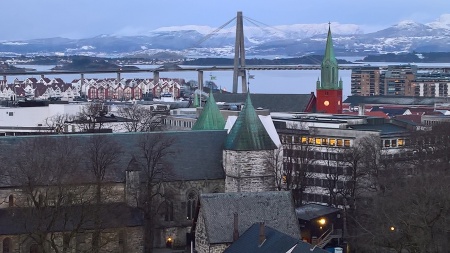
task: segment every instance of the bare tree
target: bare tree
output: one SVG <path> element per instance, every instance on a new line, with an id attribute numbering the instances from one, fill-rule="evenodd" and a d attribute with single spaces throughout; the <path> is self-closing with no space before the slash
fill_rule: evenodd
<path id="1" fill-rule="evenodd" d="M 101 102 L 91 102 L 82 107 L 80 112 L 76 116 L 71 123 L 76 123 L 83 132 L 87 132 L 100 131 L 104 126 L 105 122 L 104 118 L 108 111 L 107 107 Z"/>
<path id="2" fill-rule="evenodd" d="M 161 130 L 162 124 L 162 115 L 154 112 L 150 108 L 140 105 L 135 104 L 129 105 L 119 107 L 118 112 L 118 116 L 128 119 L 128 121 L 122 122 L 121 125 L 127 132 L 151 132 L 157 130 Z"/>
<path id="3" fill-rule="evenodd" d="M 315 161 L 314 154 L 314 138 L 308 136 L 310 135 L 305 133 L 304 135 L 286 135 L 282 138 L 283 144 L 282 142 L 283 148 L 282 150 L 283 156 L 282 160 L 279 154 L 274 156 L 270 155 L 267 159 L 267 163 L 274 172 L 276 179 L 276 186 L 278 190 L 292 190 L 296 205 L 301 205 L 304 200 L 304 193 L 308 186 L 308 180 L 312 175 L 310 168 Z"/>
<path id="4" fill-rule="evenodd" d="M 46 126 L 51 129 L 53 129 L 49 131 L 60 134 L 66 132 L 69 124 L 68 122 L 73 121 L 75 117 L 67 114 L 56 114 L 56 115 L 49 117 L 45 119 L 45 126 Z"/>
<path id="5" fill-rule="evenodd" d="M 119 144 L 114 141 L 106 135 L 93 135 L 90 139 L 85 150 L 85 154 L 87 165 L 95 179 L 94 210 L 94 229 L 92 241 L 93 248 L 93 252 L 98 253 L 101 247 L 100 243 L 101 227 L 100 207 L 104 198 L 102 190 L 105 190 L 103 185 L 105 179 L 108 174 L 112 174 L 113 165 L 120 161 L 122 151 Z"/>
<path id="6" fill-rule="evenodd" d="M 168 196 L 165 195 L 163 189 L 163 183 L 172 177 L 170 162 L 170 157 L 174 154 L 173 145 L 176 140 L 161 133 L 157 134 L 149 134 L 151 133 L 145 135 L 139 143 L 139 151 L 135 157 L 137 165 L 141 171 L 141 186 L 138 192 L 134 197 L 138 208 L 143 212 L 144 220 L 144 252 L 151 253 L 153 248 L 155 234 L 155 230 L 158 226 L 159 212 L 160 203 L 164 201 Z"/>
<path id="7" fill-rule="evenodd" d="M 69 241 L 74 238 L 77 233 L 81 231 L 83 226 L 91 220 L 89 205 L 91 199 L 86 196 L 86 188 L 70 186 L 84 180 L 78 161 L 75 157 L 79 155 L 74 142 L 70 138 L 60 137 L 56 139 L 48 136 L 23 140 L 12 148 L 2 154 L 8 157 L 4 168 L 6 179 L 19 190 L 10 205 L 13 205 L 14 219 L 17 219 L 16 223 L 27 233 L 22 243 L 31 240 L 33 244 L 37 246 L 40 252 L 64 252 L 68 249 L 61 244 L 60 231 L 65 231 L 64 242 Z M 78 197 L 77 207 L 69 207 L 74 196 Z"/>

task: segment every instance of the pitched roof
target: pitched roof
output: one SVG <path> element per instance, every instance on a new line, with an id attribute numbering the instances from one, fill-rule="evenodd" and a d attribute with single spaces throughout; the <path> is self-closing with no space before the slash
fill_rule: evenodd
<path id="1" fill-rule="evenodd" d="M 210 91 L 209 97 L 203 110 L 201 114 L 197 120 L 192 128 L 192 130 L 220 130 L 224 129 L 225 125 L 225 121 L 216 103 L 213 95 Z"/>
<path id="2" fill-rule="evenodd" d="M 225 143 L 225 149 L 230 150 L 272 150 L 277 148 L 265 128 L 255 111 L 250 98 L 250 95 L 247 95 L 247 99 L 243 109 L 239 114 L 237 119 L 229 133 Z"/>
<path id="3" fill-rule="evenodd" d="M 307 94 L 256 94 L 252 93 L 250 95 L 253 104 L 255 108 L 261 108 L 268 109 L 272 112 L 307 112 L 313 109 L 315 96 L 313 93 Z M 237 93 L 215 93 L 215 98 L 217 102 L 236 103 L 241 103 L 245 102 L 247 94 Z"/>
<path id="4" fill-rule="evenodd" d="M 293 200 L 290 192 L 284 191 L 276 192 L 253 192 L 202 194 L 200 197 L 200 211 L 205 223 L 207 236 L 211 244 L 233 242 L 233 227 L 234 213 L 238 213 L 238 228 L 239 234 L 243 234 L 246 229 L 256 222 L 264 222 L 269 226 L 289 235 L 295 238 L 300 238 L 300 228 L 295 213 Z"/>
<path id="5" fill-rule="evenodd" d="M 123 153 L 122 154 L 119 161 L 112 166 L 110 172 L 105 175 L 105 182 L 124 182 L 125 178 L 125 170 L 128 168 L 133 156 L 137 157 L 143 152 L 139 150 L 139 142 L 148 135 L 163 138 L 173 138 L 174 142 L 170 149 L 173 153 L 166 162 L 170 170 L 170 177 L 166 180 L 173 181 L 190 180 L 223 179 L 225 176 L 222 165 L 222 160 L 223 144 L 227 135 L 225 130 L 213 130 L 209 131 L 191 131 L 132 133 L 92 134 L 57 135 L 39 136 L 28 136 L 6 137 L 0 138 L 0 149 L 5 150 L 14 150 L 22 141 L 31 140 L 34 138 L 49 138 L 76 142 L 76 150 L 80 151 L 84 150 L 92 136 L 104 136 L 110 140 L 119 144 Z M 8 180 L 0 180 L 0 187 L 10 187 L 17 186 L 17 182 L 11 182 Z M 78 183 L 92 183 L 93 178 L 87 176 L 81 179 L 79 175 L 73 179 L 82 180 Z M 88 166 L 82 166 L 86 176 L 90 173 Z M 2 152 L 0 158 L 7 159 L 2 156 L 9 156 L 8 152 Z"/>
<path id="6" fill-rule="evenodd" d="M 321 217 L 322 216 L 341 211 L 341 209 L 322 205 L 318 204 L 310 203 L 311 204 L 306 204 L 296 208 L 295 210 L 297 217 L 298 218 L 304 220 L 310 220 Z"/>
<path id="7" fill-rule="evenodd" d="M 296 252 L 304 252 L 325 253 L 329 252 L 317 247 L 315 249 L 314 246 L 308 243 L 306 243 L 298 239 L 281 232 L 268 226 L 264 227 L 265 240 L 261 246 L 259 243 L 259 232 L 260 224 L 256 223 L 249 228 L 234 242 L 223 252 L 226 253 L 240 253 L 244 252 L 249 253 L 286 253 L 295 246 L 294 250 L 298 249 L 302 251 L 293 251 Z"/>
<path id="8" fill-rule="evenodd" d="M 226 249 L 225 249 L 224 253 L 245 253 L 249 252 L 258 253 L 285 253 L 294 247 L 294 252 L 299 252 L 308 253 L 312 252 L 319 253 L 324 253 L 329 252 L 317 247 L 281 232 L 268 226 L 264 226 L 265 242 L 260 246 L 259 239 L 259 231 L 260 225 L 259 223 L 255 223 L 240 236 L 238 240 L 234 242 Z"/>

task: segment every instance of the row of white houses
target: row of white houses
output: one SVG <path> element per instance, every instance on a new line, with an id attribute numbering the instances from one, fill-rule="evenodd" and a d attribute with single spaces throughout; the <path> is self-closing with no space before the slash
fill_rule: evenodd
<path id="1" fill-rule="evenodd" d="M 24 80 L 15 79 L 12 83 L 8 83 L 4 80 L 0 81 L 0 99 L 14 99 L 17 97 L 23 97 L 43 99 L 47 99 L 53 97 L 70 99 L 81 96 L 85 96 L 89 99 L 100 99 L 123 100 L 141 99 L 145 96 L 160 97 L 167 94 L 173 97 L 180 97 L 180 87 L 185 84 L 185 79 L 160 78 L 157 83 L 152 79 L 122 79 L 119 81 L 114 78 L 106 78 L 100 79 L 96 78 L 76 79 L 70 83 L 66 83 L 60 78 L 51 79 L 43 77 L 39 79 L 35 78 L 28 78 Z"/>

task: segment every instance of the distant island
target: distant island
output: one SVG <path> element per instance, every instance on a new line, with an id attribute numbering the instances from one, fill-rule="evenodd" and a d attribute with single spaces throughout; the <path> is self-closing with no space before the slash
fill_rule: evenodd
<path id="1" fill-rule="evenodd" d="M 60 65 L 58 65 L 50 70 L 64 70 L 75 71 L 98 70 L 136 70 L 140 68 L 134 66 L 122 66 L 111 62 L 107 59 L 94 57 L 78 56 L 73 56 L 70 62 Z"/>
<path id="2" fill-rule="evenodd" d="M 17 72 L 21 73 L 21 72 L 25 73 L 27 71 L 36 70 L 34 69 L 22 68 L 16 67 L 12 65 L 5 63 L 0 63 L 0 73 L 4 73 L 13 72 L 17 73 Z"/>
<path id="3" fill-rule="evenodd" d="M 366 57 L 361 60 L 363 62 L 394 62 L 417 63 L 450 63 L 450 52 L 431 52 L 425 53 L 411 52 L 413 53 L 408 53 L 396 54 L 392 53 L 377 55 L 370 55 Z"/>

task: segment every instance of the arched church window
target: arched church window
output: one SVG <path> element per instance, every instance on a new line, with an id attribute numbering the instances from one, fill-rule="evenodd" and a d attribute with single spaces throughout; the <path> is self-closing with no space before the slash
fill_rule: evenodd
<path id="1" fill-rule="evenodd" d="M 197 204 L 197 199 L 198 197 L 196 192 L 194 191 L 190 191 L 187 196 L 187 216 L 187 220 L 192 220 L 194 217 Z"/>
<path id="2" fill-rule="evenodd" d="M 11 239 L 7 237 L 7 238 L 4 239 L 2 245 L 3 243 L 3 251 L 1 252 L 5 253 L 9 253 L 12 252 L 11 248 L 12 246 Z"/>
<path id="3" fill-rule="evenodd" d="M 332 78 L 331 81 L 333 85 L 335 82 L 335 69 L 336 68 L 332 67 L 332 73 L 331 71 Z"/>

